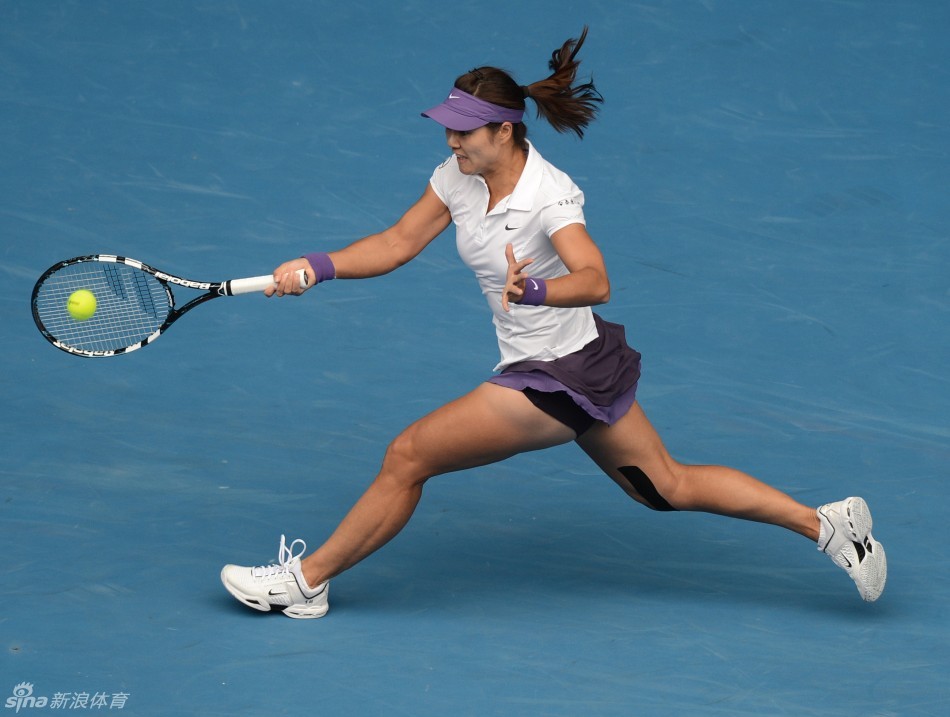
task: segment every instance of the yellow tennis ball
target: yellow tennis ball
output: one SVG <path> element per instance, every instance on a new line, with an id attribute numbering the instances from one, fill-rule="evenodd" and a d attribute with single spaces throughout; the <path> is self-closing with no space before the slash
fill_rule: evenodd
<path id="1" fill-rule="evenodd" d="M 69 297 L 67 304 L 67 310 L 74 319 L 78 321 L 84 321 L 89 319 L 96 313 L 97 303 L 95 296 L 91 291 L 85 289 L 81 289 L 72 293 Z"/>

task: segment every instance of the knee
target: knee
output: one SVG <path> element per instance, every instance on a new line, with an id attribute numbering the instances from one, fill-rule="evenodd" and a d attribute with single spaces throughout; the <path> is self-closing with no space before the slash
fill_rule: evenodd
<path id="1" fill-rule="evenodd" d="M 418 485 L 424 483 L 430 476 L 425 468 L 425 464 L 417 449 L 413 431 L 411 426 L 397 436 L 387 447 L 379 479 L 392 480 L 409 485 Z"/>
<path id="2" fill-rule="evenodd" d="M 667 512 L 680 510 L 684 508 L 681 494 L 683 471 L 678 470 L 679 465 L 671 465 L 668 470 L 654 471 L 650 474 L 638 466 L 627 466 L 619 467 L 618 471 L 632 490 L 635 497 L 647 507 L 657 511 Z"/>

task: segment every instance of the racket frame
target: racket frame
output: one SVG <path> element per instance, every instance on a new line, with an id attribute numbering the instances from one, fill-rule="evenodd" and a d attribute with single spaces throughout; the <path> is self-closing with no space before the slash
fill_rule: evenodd
<path id="1" fill-rule="evenodd" d="M 94 254 L 71 258 L 57 263 L 45 271 L 36 282 L 31 297 L 31 305 L 34 321 L 42 335 L 55 347 L 73 355 L 90 358 L 110 357 L 135 351 L 153 342 L 183 315 L 195 307 L 217 297 L 259 292 L 275 284 L 271 275 L 217 282 L 195 281 L 164 272 L 136 259 L 113 254 Z M 149 336 L 128 346 L 109 350 L 89 350 L 71 346 L 58 339 L 44 326 L 37 307 L 37 298 L 44 283 L 52 274 L 67 266 L 88 262 L 123 264 L 142 271 L 156 278 L 164 289 L 168 298 L 169 310 L 162 324 Z M 176 299 L 170 284 L 205 292 L 176 309 Z M 306 278 L 304 274 L 301 278 L 301 286 L 306 286 Z"/>

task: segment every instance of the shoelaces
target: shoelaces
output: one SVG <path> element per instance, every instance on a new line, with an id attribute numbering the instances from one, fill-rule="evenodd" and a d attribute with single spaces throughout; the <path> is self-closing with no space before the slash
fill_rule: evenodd
<path id="1" fill-rule="evenodd" d="M 306 543 L 301 539 L 296 539 L 287 547 L 285 536 L 282 533 L 277 563 L 266 566 L 257 566 L 252 569 L 252 576 L 259 579 L 264 579 L 279 576 L 290 575 L 290 567 L 294 560 L 299 559 L 306 551 Z M 295 553 L 294 550 L 299 542 L 300 548 L 299 552 Z"/>

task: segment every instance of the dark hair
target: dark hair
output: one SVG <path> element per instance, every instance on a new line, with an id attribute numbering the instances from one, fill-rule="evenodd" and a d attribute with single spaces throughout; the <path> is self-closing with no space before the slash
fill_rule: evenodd
<path id="1" fill-rule="evenodd" d="M 586 26 L 578 39 L 569 39 L 558 49 L 554 51 L 548 64 L 552 73 L 548 78 L 520 87 L 507 71 L 493 67 L 478 67 L 456 78 L 455 87 L 494 104 L 513 109 L 525 109 L 525 98 L 530 97 L 536 104 L 538 117 L 544 117 L 559 133 L 573 132 L 582 139 L 586 127 L 595 117 L 598 109 L 597 104 L 604 101 L 591 80 L 585 83 L 574 85 L 580 62 L 577 55 L 586 38 L 588 30 Z M 515 141 L 524 147 L 528 129 L 523 122 L 515 125 Z M 493 123 L 490 127 L 496 129 L 501 124 Z"/>

